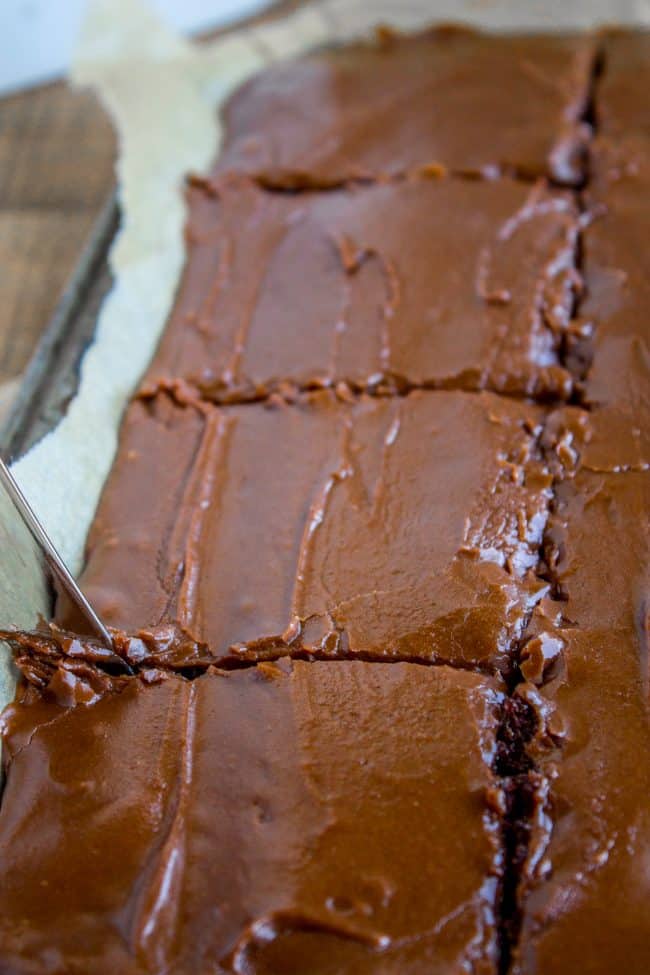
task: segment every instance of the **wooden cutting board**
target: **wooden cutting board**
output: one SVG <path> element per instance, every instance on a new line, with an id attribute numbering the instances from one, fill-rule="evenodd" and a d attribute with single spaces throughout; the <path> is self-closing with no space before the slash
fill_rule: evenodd
<path id="1" fill-rule="evenodd" d="M 98 213 L 113 186 L 114 136 L 108 118 L 92 94 L 74 89 L 62 82 L 0 100 L 0 413 L 6 408 L 23 371 L 69 277 Z"/>
<path id="2" fill-rule="evenodd" d="M 0 100 L 0 424 L 10 405 L 24 370 L 74 268 L 94 224 L 114 185 L 115 139 L 109 119 L 93 95 L 60 82 Z M 300 4 L 301 0 L 279 0 L 267 13 L 251 19 L 248 23 L 281 17 Z M 207 34 L 206 40 L 223 32 Z"/>

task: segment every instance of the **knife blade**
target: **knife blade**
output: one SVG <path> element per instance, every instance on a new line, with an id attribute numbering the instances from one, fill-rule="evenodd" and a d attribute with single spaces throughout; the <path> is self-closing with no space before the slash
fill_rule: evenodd
<path id="1" fill-rule="evenodd" d="M 88 632 L 110 650 L 114 649 L 110 633 L 74 579 L 4 461 L 0 458 L 0 593 L 0 629 L 36 629 L 41 622 L 51 616 L 54 592 L 57 584 L 74 604 Z"/>

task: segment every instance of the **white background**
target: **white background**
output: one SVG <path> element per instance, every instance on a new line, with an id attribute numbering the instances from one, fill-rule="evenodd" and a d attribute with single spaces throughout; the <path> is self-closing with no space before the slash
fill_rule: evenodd
<path id="1" fill-rule="evenodd" d="M 0 94 L 51 80 L 65 73 L 71 57 L 81 22 L 89 0 L 0 0 Z M 187 32 L 201 30 L 228 23 L 247 16 L 266 5 L 264 0 L 148 0 L 172 26 Z"/>

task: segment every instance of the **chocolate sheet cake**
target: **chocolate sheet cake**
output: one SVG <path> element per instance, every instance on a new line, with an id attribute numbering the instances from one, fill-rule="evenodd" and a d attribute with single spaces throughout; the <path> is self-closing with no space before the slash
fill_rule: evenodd
<path id="1" fill-rule="evenodd" d="M 531 629 L 539 630 L 521 650 L 522 683 L 515 690 L 536 712 L 536 731 L 526 747 L 550 788 L 554 822 L 531 824 L 532 840 L 519 881 L 521 900 L 526 904 L 514 972 L 544 972 L 565 966 L 590 971 L 611 971 L 621 962 L 626 971 L 642 972 L 647 964 L 647 928 L 643 915 L 648 889 L 647 859 L 650 824 L 650 725 L 648 709 L 647 601 L 650 482 L 647 471 L 623 470 L 616 473 L 590 470 L 588 446 L 572 475 L 557 484 L 544 544 L 544 557 L 556 597 L 543 614 L 538 607 Z M 560 613 L 556 626 L 551 627 L 548 608 Z"/>
<path id="2" fill-rule="evenodd" d="M 492 176 L 510 172 L 526 178 L 550 175 L 557 181 L 573 185 L 582 182 L 589 129 L 586 121 L 598 48 L 591 36 L 490 36 L 454 26 L 438 28 L 404 40 L 384 30 L 375 43 L 344 47 L 276 66 L 251 80 L 231 99 L 225 113 L 228 131 L 220 168 L 252 173 L 266 185 L 288 187 L 335 185 L 354 178 L 373 179 L 439 166 L 462 174 Z"/>
<path id="3" fill-rule="evenodd" d="M 539 398 L 570 395 L 573 378 L 560 362 L 577 290 L 578 207 L 569 193 L 507 179 L 488 181 L 451 179 L 438 176 L 322 192 L 270 193 L 242 175 L 195 181 L 189 192 L 188 262 L 175 309 L 148 377 L 152 387 L 182 376 L 205 397 L 220 401 L 262 398 L 288 383 L 300 389 L 344 383 L 359 390 L 404 391 L 414 387 L 479 389 L 534 394 Z"/>
<path id="4" fill-rule="evenodd" d="M 591 333 L 582 340 L 579 335 L 569 341 L 572 357 L 576 352 L 575 365 L 578 371 L 582 365 L 585 370 L 583 382 L 585 399 L 590 404 L 613 407 L 610 412 L 620 412 L 620 435 L 629 426 L 643 426 L 634 421 L 649 409 L 650 343 L 646 312 L 650 301 L 650 286 L 645 248 L 650 210 L 648 195 L 650 168 L 645 140 L 632 137 L 628 140 L 606 141 L 604 137 L 597 140 L 593 149 L 592 177 L 586 194 L 591 218 L 584 235 L 586 294 L 581 310 L 585 326 Z"/>
<path id="5" fill-rule="evenodd" d="M 288 661 L 229 673 L 211 671 L 192 681 L 173 676 L 147 685 L 143 675 L 89 707 L 64 708 L 48 701 L 14 705 L 9 763 L 18 786 L 6 797 L 0 836 L 7 873 L 0 895 L 3 962 L 20 971 L 25 956 L 59 971 L 300 971 L 321 972 L 375 972 L 378 956 L 384 972 L 452 970 L 478 962 L 484 972 L 497 972 L 496 896 L 502 865 L 497 814 L 499 785 L 489 765 L 502 694 L 493 679 L 451 669 L 341 661 L 335 663 Z M 49 782 L 30 808 L 23 804 L 28 782 L 40 779 L 43 765 L 50 766 Z M 27 865 L 23 853 L 41 816 L 49 823 Z M 79 820 L 83 833 L 59 834 L 59 816 Z M 30 916 L 30 928 L 16 931 L 12 918 Z M 495 812 L 486 813 L 483 792 L 491 794 Z M 101 782 L 93 783 L 96 768 L 105 769 Z M 89 852 L 82 863 L 75 852 L 79 846 Z"/>
<path id="6" fill-rule="evenodd" d="M 75 616 L 63 600 L 48 631 L 12 636 L 22 683 L 2 720 L 6 782 L 0 810 L 0 971 L 8 973 L 311 975 L 421 975 L 425 973 L 645 975 L 650 971 L 650 728 L 647 625 L 650 476 L 647 235 L 649 221 L 648 34 L 611 31 L 587 36 L 496 37 L 446 27 L 404 39 L 382 30 L 375 41 L 317 54 L 267 70 L 237 92 L 226 110 L 226 143 L 210 174 L 188 177 L 187 263 L 163 341 L 125 416 L 117 455 L 89 536 L 82 584 L 114 631 L 114 653 L 75 636 Z"/>
<path id="7" fill-rule="evenodd" d="M 283 402 L 217 408 L 190 400 L 179 405 L 163 394 L 133 403 L 124 423 L 121 454 L 114 467 L 89 540 L 84 587 L 107 622 L 125 630 L 176 626 L 210 651 L 215 662 L 300 649 L 336 656 L 341 653 L 400 659 L 447 660 L 474 666 L 507 668 L 512 646 L 531 610 L 550 588 L 533 573 L 548 513 L 552 478 L 537 442 L 543 418 L 538 407 L 488 394 L 415 391 L 404 397 L 358 397 L 342 401 L 326 390 Z M 145 487 L 154 471 L 164 471 L 154 504 Z M 169 456 L 176 458 L 172 470 L 165 466 Z"/>

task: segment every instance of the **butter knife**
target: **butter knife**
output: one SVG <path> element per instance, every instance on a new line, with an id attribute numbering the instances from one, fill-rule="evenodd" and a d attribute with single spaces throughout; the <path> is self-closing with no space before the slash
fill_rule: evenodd
<path id="1" fill-rule="evenodd" d="M 79 619 L 85 622 L 89 634 L 95 637 L 109 650 L 113 650 L 113 640 L 107 628 L 79 587 L 26 499 L 7 465 L 0 458 L 0 629 L 35 629 L 43 618 L 49 617 L 52 603 L 52 581 L 57 583 L 79 611 Z"/>

